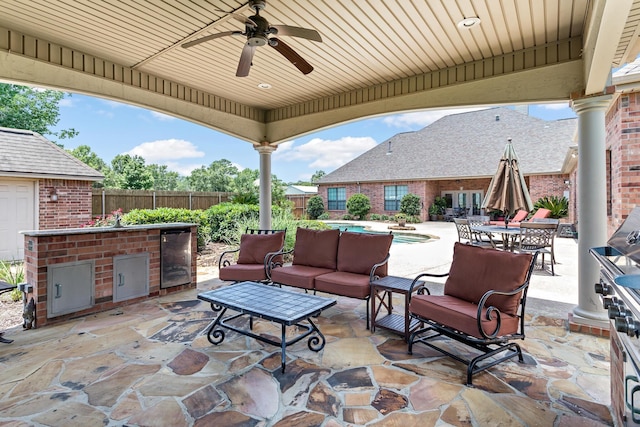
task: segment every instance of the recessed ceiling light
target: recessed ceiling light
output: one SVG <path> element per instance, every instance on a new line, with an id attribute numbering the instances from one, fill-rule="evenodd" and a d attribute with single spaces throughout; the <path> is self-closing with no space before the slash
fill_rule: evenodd
<path id="1" fill-rule="evenodd" d="M 270 84 L 266 83 L 259 83 L 258 86 L 258 88 L 266 90 L 269 89 L 271 89 L 272 86 Z"/>
<path id="2" fill-rule="evenodd" d="M 468 29 L 472 27 L 477 26 L 481 22 L 480 18 L 476 17 L 467 17 L 469 18 L 465 18 L 458 22 L 457 27 L 463 29 Z"/>

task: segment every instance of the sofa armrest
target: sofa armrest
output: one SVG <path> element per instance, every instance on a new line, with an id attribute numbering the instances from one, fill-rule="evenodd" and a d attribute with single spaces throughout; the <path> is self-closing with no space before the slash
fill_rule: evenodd
<path id="1" fill-rule="evenodd" d="M 281 250 L 274 252 L 267 253 L 265 256 L 264 263 L 265 270 L 268 280 L 271 281 L 271 273 L 272 269 L 282 266 L 282 263 L 274 261 L 275 257 L 282 256 L 293 253 L 293 249 L 287 250 L 281 249 Z"/>
<path id="2" fill-rule="evenodd" d="M 240 249 L 241 248 L 236 248 L 238 249 L 230 250 L 222 252 L 219 258 L 218 267 L 220 270 L 222 267 L 226 267 L 230 265 L 231 265 L 231 258 L 232 260 L 231 254 L 238 253 Z"/>
<path id="3" fill-rule="evenodd" d="M 373 265 L 370 271 L 370 282 L 371 282 L 380 278 L 376 275 L 375 272 L 379 267 L 385 265 L 388 261 L 390 257 L 390 254 L 387 254 L 384 260 L 380 262 Z"/>
<path id="4" fill-rule="evenodd" d="M 426 277 L 446 277 L 450 274 L 448 273 L 424 273 L 420 274 L 414 278 L 411 285 L 409 289 L 409 302 L 413 293 L 416 292 L 419 294 L 425 294 L 430 295 L 430 290 L 426 287 L 424 283 L 418 284 L 421 278 Z"/>

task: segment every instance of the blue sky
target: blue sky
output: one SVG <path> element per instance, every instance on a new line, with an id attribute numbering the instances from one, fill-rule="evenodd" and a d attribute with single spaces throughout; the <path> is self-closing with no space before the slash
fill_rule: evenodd
<path id="1" fill-rule="evenodd" d="M 62 100 L 60 107 L 60 120 L 56 129 L 74 128 L 80 133 L 75 139 L 59 141 L 69 150 L 81 145 L 88 145 L 99 156 L 109 164 L 116 155 L 125 153 L 141 155 L 148 163 L 165 164 L 171 170 L 186 176 L 194 169 L 220 159 L 227 159 L 240 168 L 259 169 L 259 156 L 250 143 L 193 123 L 149 110 L 125 104 L 77 94 Z M 419 130 L 445 115 L 470 110 L 466 109 L 449 109 L 408 113 L 367 119 L 331 128 L 281 144 L 272 156 L 272 173 L 285 182 L 308 180 L 315 171 L 323 169 L 327 174 L 397 133 Z M 554 120 L 576 116 L 566 103 L 530 106 L 529 113 L 533 116 L 546 120 Z"/>

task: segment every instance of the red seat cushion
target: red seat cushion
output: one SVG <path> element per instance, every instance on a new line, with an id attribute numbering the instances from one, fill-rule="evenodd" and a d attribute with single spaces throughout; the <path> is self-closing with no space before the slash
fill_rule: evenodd
<path id="1" fill-rule="evenodd" d="M 442 324 L 471 336 L 481 339 L 484 338 L 478 329 L 477 320 L 478 305 L 447 295 L 415 295 L 411 297 L 410 308 L 410 312 L 427 319 L 431 319 L 437 323 Z M 497 336 L 502 336 L 517 333 L 519 321 L 518 317 L 501 313 L 501 326 Z M 492 334 L 495 330 L 497 326 L 497 319 L 486 320 L 486 309 L 481 318 L 482 329 L 488 334 Z"/>
<path id="2" fill-rule="evenodd" d="M 315 230 L 303 228 L 298 228 L 296 232 L 296 240 L 294 248 L 294 255 L 293 264 L 336 270 L 336 259 L 340 232 L 338 229 L 326 230 Z"/>
<path id="3" fill-rule="evenodd" d="M 338 271 L 320 275 L 315 278 L 315 290 L 353 298 L 364 299 L 370 295 L 370 289 L 369 274 L 365 275 Z"/>
<path id="4" fill-rule="evenodd" d="M 261 264 L 235 264 L 219 269 L 219 279 L 225 281 L 262 281 L 267 279 L 264 264 L 260 263 Z"/>
<path id="5" fill-rule="evenodd" d="M 454 246 L 454 255 L 449 274 L 444 287 L 444 294 L 452 296 L 477 305 L 482 297 L 488 290 L 505 291 L 513 291 L 523 284 L 527 275 L 532 255 L 527 253 L 515 253 L 467 245 L 456 242 Z M 520 293 L 512 296 L 493 295 L 488 300 L 486 306 L 495 305 L 501 312 L 515 315 L 519 303 Z"/>
<path id="6" fill-rule="evenodd" d="M 277 252 L 283 248 L 284 244 L 285 232 L 277 232 L 270 234 L 243 234 L 241 237 L 240 248 L 238 260 L 238 264 L 264 264 L 266 254 L 272 252 Z"/>
<path id="7" fill-rule="evenodd" d="M 271 280 L 275 283 L 306 289 L 314 289 L 314 277 L 334 271 L 330 269 L 299 265 L 287 265 L 289 266 L 277 267 L 271 271 Z"/>
<path id="8" fill-rule="evenodd" d="M 344 272 L 369 275 L 374 264 L 382 262 L 387 257 L 393 238 L 392 234 L 373 234 L 365 233 L 343 232 L 340 236 L 338 247 L 338 255 L 337 270 Z M 382 277 L 387 275 L 387 263 L 376 270 L 376 274 Z"/>

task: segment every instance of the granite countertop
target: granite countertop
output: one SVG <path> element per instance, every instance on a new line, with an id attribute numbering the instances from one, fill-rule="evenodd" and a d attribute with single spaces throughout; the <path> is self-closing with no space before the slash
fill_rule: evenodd
<path id="1" fill-rule="evenodd" d="M 124 225 L 120 227 L 88 227 L 78 228 L 56 229 L 19 231 L 20 233 L 29 236 L 46 236 L 61 235 L 84 234 L 91 234 L 115 232 L 122 232 L 158 229 L 183 229 L 198 225 L 194 223 L 160 223 L 157 224 Z"/>

